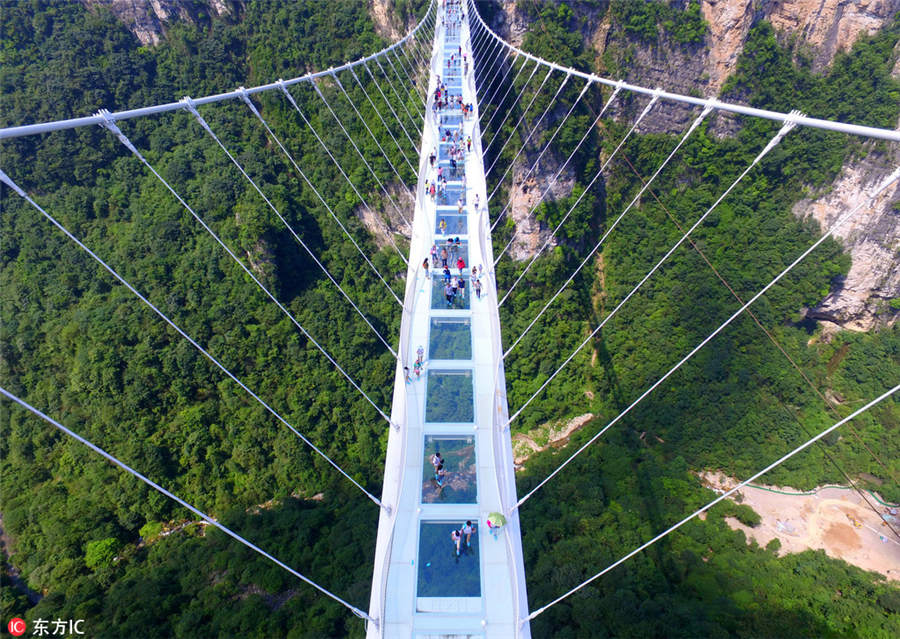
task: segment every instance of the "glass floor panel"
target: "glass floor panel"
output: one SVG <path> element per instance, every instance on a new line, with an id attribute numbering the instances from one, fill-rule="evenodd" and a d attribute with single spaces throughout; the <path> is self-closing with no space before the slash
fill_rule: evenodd
<path id="1" fill-rule="evenodd" d="M 439 161 L 439 166 L 443 167 L 442 177 L 448 180 L 461 180 L 465 174 L 465 162 L 458 162 L 456 169 L 452 168 L 449 161 Z"/>
<path id="2" fill-rule="evenodd" d="M 440 117 L 440 122 L 441 126 L 459 125 L 462 121 L 462 114 L 445 114 Z"/>
<path id="3" fill-rule="evenodd" d="M 423 474 L 422 503 L 477 503 L 475 444 L 473 437 L 463 438 L 447 436 L 425 436 L 425 458 L 423 462 Z M 431 457 L 439 452 L 443 462 L 443 475 L 439 480 Z"/>
<path id="4" fill-rule="evenodd" d="M 456 210 L 454 207 L 452 215 L 445 215 L 438 213 L 436 217 L 435 232 L 444 235 L 463 235 L 467 234 L 467 215 L 456 215 Z M 443 220 L 444 225 L 440 224 Z"/>
<path id="5" fill-rule="evenodd" d="M 462 288 L 458 288 L 457 292 L 448 302 L 446 287 L 446 281 L 441 271 L 432 270 L 433 280 L 431 310 L 468 310 L 470 307 L 470 301 L 472 293 L 470 285 L 469 276 L 465 275 L 461 278 L 465 283 Z M 456 271 L 455 266 L 451 272 Z"/>
<path id="6" fill-rule="evenodd" d="M 428 358 L 433 359 L 449 359 L 472 360 L 472 345 L 471 322 L 470 318 L 448 317 L 433 317 L 431 321 Z"/>
<path id="7" fill-rule="evenodd" d="M 459 275 L 457 268 L 458 257 L 461 257 L 466 264 L 466 268 L 470 267 L 469 261 L 468 240 L 462 240 L 457 243 L 450 241 L 459 238 L 448 237 L 446 242 L 436 239 L 434 247 L 436 248 L 437 264 L 432 267 L 438 269 L 437 278 L 441 279 L 443 275 L 442 270 L 444 265 L 442 255 L 445 249 L 447 253 L 447 265 L 451 272 L 451 276 L 454 274 Z"/>
<path id="8" fill-rule="evenodd" d="M 426 385 L 426 410 L 425 421 L 433 423 L 472 423 L 474 419 L 474 383 L 472 370 L 429 370 Z"/>
<path id="9" fill-rule="evenodd" d="M 439 131 L 440 140 L 443 142 L 450 140 L 452 141 L 452 137 L 454 133 L 459 133 L 461 136 L 459 125 L 441 125 Z"/>
<path id="10" fill-rule="evenodd" d="M 448 184 L 444 191 L 444 193 L 437 198 L 436 206 L 446 206 L 457 207 L 459 198 L 463 199 L 464 206 L 466 203 L 465 191 L 461 184 Z M 455 207 L 452 212 L 457 214 L 457 210 Z M 445 213 L 449 213 L 449 211 L 443 211 Z M 443 212 L 438 210 L 439 214 Z"/>
<path id="11" fill-rule="evenodd" d="M 450 152 L 455 143 L 443 141 L 439 145 L 438 156 L 438 160 L 442 163 L 449 162 L 450 156 Z"/>
<path id="12" fill-rule="evenodd" d="M 417 597 L 481 597 L 479 545 L 476 539 L 477 533 L 472 535 L 471 544 L 468 548 L 464 536 L 457 556 L 456 544 L 451 539 L 451 532 L 461 529 L 465 522 L 421 522 L 419 540 Z"/>

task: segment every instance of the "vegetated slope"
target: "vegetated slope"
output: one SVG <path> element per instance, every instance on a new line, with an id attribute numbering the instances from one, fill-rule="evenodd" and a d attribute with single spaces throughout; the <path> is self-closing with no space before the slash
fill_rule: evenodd
<path id="1" fill-rule="evenodd" d="M 900 331 L 895 327 L 865 335 L 842 333 L 824 342 L 814 322 L 802 322 L 802 309 L 819 301 L 850 264 L 835 242 L 828 242 L 751 309 L 819 390 L 833 399 L 830 410 L 750 317 L 738 320 L 521 508 L 531 608 L 545 604 L 714 497 L 688 471 L 715 467 L 744 478 L 896 383 L 900 372 Z M 777 560 L 773 552 L 750 547 L 713 512 L 704 523 L 698 521 L 534 620 L 535 636 L 890 636 L 897 632 L 897 586 L 814 552 Z M 720 137 L 704 124 L 655 183 L 636 208 L 627 214 L 600 251 L 507 359 L 506 370 L 512 412 L 531 396 L 683 233 L 740 173 L 779 128 L 772 123 L 743 118 L 730 137 Z M 513 424 L 514 430 L 589 412 L 598 414 L 565 448 L 530 457 L 518 488 L 523 495 L 630 403 L 740 306 L 690 243 L 679 249 Z M 828 184 L 848 159 L 880 147 L 841 136 L 805 130 L 792 133 L 752 172 L 693 235 L 696 245 L 745 301 L 820 236 L 820 230 L 797 221 L 790 209 L 808 188 Z M 781 111 L 797 105 L 812 114 L 891 128 L 898 118 L 897 84 L 890 76 L 900 25 L 896 23 L 859 43 L 821 76 L 796 65 L 765 22 L 754 27 L 726 96 Z M 508 348 L 641 188 L 639 175 L 649 177 L 679 138 L 656 134 L 632 138 L 563 228 L 559 246 L 539 259 L 500 310 Z M 764 478 L 765 482 L 806 487 L 847 480 L 825 455 L 826 450 L 854 480 L 866 472 L 875 480 L 865 484 L 898 501 L 900 414 L 896 400 L 890 400 Z M 552 60 L 590 70 L 576 17 L 564 5 L 539 5 L 522 46 Z M 537 207 L 537 218 L 553 229 L 621 139 L 647 99 L 635 98 L 625 117 L 602 120 L 596 146 L 572 160 L 573 196 Z M 506 166 L 547 104 L 539 97 L 525 119 L 524 130 L 496 164 Z M 499 148 L 531 97 L 525 70 L 510 93 L 523 93 L 495 148 Z M 501 295 L 528 263 L 502 258 L 497 268 Z M 570 145 L 557 144 L 536 181 L 546 180 L 568 156 Z M 535 149 L 550 135 L 572 101 L 552 110 Z M 602 102 L 596 95 L 590 109 L 575 108 L 579 136 Z M 505 185 L 491 204 L 494 215 L 506 204 Z M 493 244 L 502 248 L 513 231 L 510 223 Z"/>
<path id="2" fill-rule="evenodd" d="M 359 606 L 367 601 L 378 509 L 20 198 L 2 187 L 2 306 L 4 386 Z M 197 527 L 139 546 L 166 522 L 185 520 L 187 513 L 39 420 L 3 402 L 2 458 L 3 526 L 12 540 L 12 562 L 44 600 L 29 611 L 4 583 L 3 616 L 84 618 L 92 636 L 252 635 L 345 636 L 363 628 L 343 608 L 214 531 L 199 537 Z M 3 168 L 41 204 L 370 491 L 380 493 L 386 423 L 267 298 L 168 192 L 111 134 L 97 127 L 2 143 Z M 122 109 L 219 92 L 358 58 L 384 46 L 358 2 L 330 2 L 327 12 L 311 3 L 251 5 L 232 21 L 212 20 L 206 28 L 174 23 L 158 48 L 143 48 L 109 12 L 60 3 L 6 5 L 2 14 L 5 43 L 1 82 L 5 125 L 82 115 L 104 107 Z M 159 171 L 383 409 L 389 406 L 394 359 L 191 115 L 182 112 L 119 124 Z M 400 309 L 242 102 L 200 108 L 215 132 L 381 333 L 395 342 Z M 301 119 L 282 96 L 256 99 L 264 116 L 394 289 L 402 296 L 404 264 L 393 248 L 379 251 L 355 216 L 356 198 Z M 292 89 L 297 102 L 379 214 L 388 207 L 328 111 L 309 86 Z M 378 150 L 332 82 L 319 86 L 369 158 Z M 344 84 L 369 122 L 375 119 L 359 88 Z M 247 515 L 246 509 L 277 496 L 284 500 L 260 515 Z M 388 131 L 377 132 L 383 149 L 392 149 Z M 386 182 L 389 174 L 385 160 L 375 167 Z M 322 491 L 322 501 L 302 501 Z"/>

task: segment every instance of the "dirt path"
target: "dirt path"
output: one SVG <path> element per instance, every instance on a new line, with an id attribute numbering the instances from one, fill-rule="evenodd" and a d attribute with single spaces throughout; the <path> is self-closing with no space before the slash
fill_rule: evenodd
<path id="1" fill-rule="evenodd" d="M 892 580 L 900 581 L 900 543 L 881 518 L 862 499 L 856 491 L 835 487 L 818 488 L 813 495 L 795 494 L 787 495 L 770 492 L 766 489 L 800 493 L 792 488 L 747 486 L 739 492 L 743 495 L 743 503 L 753 508 L 762 518 L 761 524 L 751 529 L 732 518 L 725 519 L 732 528 L 741 530 L 761 546 L 765 546 L 773 539 L 778 539 L 781 545 L 779 555 L 811 549 L 823 549 L 828 556 L 842 560 L 866 570 L 877 571 Z M 736 485 L 737 481 L 718 473 L 705 473 L 701 477 L 707 486 L 720 492 Z M 887 508 L 876 503 L 880 514 L 887 514 Z M 893 525 L 900 530 L 900 516 Z"/>
<path id="2" fill-rule="evenodd" d="M 548 449 L 552 447 L 560 447 L 566 444 L 573 433 L 581 428 L 594 417 L 594 413 L 587 413 L 573 418 L 567 422 L 552 422 L 544 424 L 526 433 L 519 433 L 512 436 L 512 444 L 516 471 L 524 469 L 524 464 L 531 455 Z"/>

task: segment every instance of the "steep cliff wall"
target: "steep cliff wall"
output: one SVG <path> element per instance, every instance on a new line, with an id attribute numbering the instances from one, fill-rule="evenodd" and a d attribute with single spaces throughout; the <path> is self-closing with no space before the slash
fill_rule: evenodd
<path id="1" fill-rule="evenodd" d="M 900 300 L 900 184 L 881 196 L 869 210 L 861 211 L 836 234 L 853 260 L 850 271 L 834 288 L 818 307 L 810 310 L 808 314 L 812 318 L 833 323 L 847 329 L 864 330 L 895 323 L 900 315 L 900 308 L 895 306 Z M 900 148 L 895 147 L 892 153 L 873 152 L 862 160 L 849 163 L 820 198 L 801 200 L 794 208 L 794 213 L 803 218 L 813 217 L 823 230 L 835 222 L 840 215 L 856 206 L 889 173 L 900 164 Z"/>
<path id="2" fill-rule="evenodd" d="M 702 43 L 676 43 L 662 28 L 653 42 L 624 32 L 606 11 L 600 18 L 596 8 L 589 9 L 574 2 L 571 6 L 582 19 L 584 41 L 595 51 L 595 65 L 601 73 L 640 84 L 697 96 L 716 95 L 735 69 L 752 25 L 767 19 L 776 29 L 779 40 L 818 71 L 824 71 L 839 52 L 848 50 L 860 36 L 873 34 L 900 14 L 899 0 L 702 0 L 699 8 L 708 28 Z M 896 307 L 900 294 L 900 188 L 884 196 L 878 204 L 860 215 L 838 235 L 853 262 L 849 273 L 809 316 L 850 329 L 863 330 L 895 322 L 900 312 Z M 891 153 L 873 153 L 844 167 L 837 179 L 819 196 L 800 201 L 793 210 L 797 216 L 814 219 L 824 228 L 852 206 L 900 160 L 900 152 L 895 144 Z M 526 172 L 517 167 L 511 195 L 518 236 L 510 252 L 515 259 L 528 259 L 550 232 L 524 215 L 534 204 L 534 186 L 545 183 L 545 175 L 535 175 L 525 184 L 520 177 Z M 639 128 L 640 132 L 681 133 L 695 113 L 692 109 L 666 103 L 655 107 Z M 505 0 L 491 25 L 512 43 L 520 44 L 529 25 L 519 3 Z M 612 108 L 613 115 L 631 119 L 646 101 L 639 99 Z M 728 116 L 715 118 L 714 133 L 732 135 L 737 125 Z M 900 44 L 894 52 L 894 77 L 900 79 Z M 556 198 L 568 195 L 567 182 L 552 190 Z"/>
<path id="3" fill-rule="evenodd" d="M 235 1 L 242 5 L 243 0 L 81 0 L 86 7 L 104 7 L 108 9 L 121 20 L 144 46 L 157 45 L 164 34 L 167 24 L 177 20 L 195 23 L 202 12 L 217 16 L 232 15 Z"/>

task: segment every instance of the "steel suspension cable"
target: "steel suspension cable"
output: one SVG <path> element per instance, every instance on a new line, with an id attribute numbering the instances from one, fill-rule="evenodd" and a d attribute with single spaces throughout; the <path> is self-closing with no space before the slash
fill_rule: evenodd
<path id="1" fill-rule="evenodd" d="M 406 190 L 413 199 L 414 195 L 397 169 L 371 129 L 366 121 L 361 114 L 345 89 L 337 76 L 333 74 L 332 78 L 337 85 L 368 133 L 387 162 L 393 171 L 399 182 Z M 410 168 L 415 174 L 415 168 L 410 164 Z"/>
<path id="2" fill-rule="evenodd" d="M 480 73 L 478 73 L 479 81 L 476 85 L 476 96 L 479 100 L 479 102 L 483 102 L 495 80 L 499 78 L 499 73 L 493 72 L 500 65 L 510 57 L 510 52 L 501 47 L 495 47 L 484 50 L 483 55 L 479 62 Z M 491 77 L 487 85 L 482 84 L 485 77 Z M 484 56 L 488 56 L 489 51 L 492 56 L 489 60 L 485 60 Z M 504 56 L 499 55 L 500 51 L 504 53 Z"/>
<path id="3" fill-rule="evenodd" d="M 489 106 L 497 96 L 501 88 L 509 76 L 509 74 L 515 66 L 516 62 L 520 61 L 520 56 L 514 52 L 507 50 L 505 55 L 502 58 L 498 55 L 495 56 L 495 60 L 500 60 L 500 65 L 488 67 L 487 71 L 491 78 L 488 83 L 481 101 Z M 483 117 L 478 120 L 480 125 L 483 121 Z M 504 69 L 501 76 L 500 69 Z M 521 59 L 524 65 L 524 58 Z M 499 82 L 495 83 L 499 77 Z M 505 63 L 509 60 L 508 64 Z"/>
<path id="4" fill-rule="evenodd" d="M 573 101 L 572 105 L 554 130 L 549 139 L 545 143 L 538 156 L 522 179 L 523 184 L 530 177 L 564 125 L 592 84 L 588 82 L 584 85 L 576 99 Z M 498 220 L 508 209 L 511 202 L 511 197 L 498 216 Z M 505 177 L 511 168 L 511 164 L 504 173 L 496 189 Z M 537 126 L 534 127 L 529 135 L 528 140 L 532 136 Z M 565 84 L 571 76 L 567 75 L 563 84 L 560 88 Z M 489 201 L 494 195 L 493 191 L 487 198 Z M 512 163 L 514 164 L 519 155 L 518 152 Z M 548 111 L 545 111 L 541 118 L 542 120 Z M 524 148 L 524 143 L 519 152 Z"/>
<path id="5" fill-rule="evenodd" d="M 409 85 L 412 90 L 412 93 L 421 100 L 422 98 L 419 92 L 419 86 L 414 82 L 415 75 L 411 68 L 403 62 L 403 59 L 394 51 L 397 64 L 402 70 L 404 75 L 406 75 L 409 81 Z M 390 58 L 386 56 L 385 57 L 390 63 Z"/>
<path id="6" fill-rule="evenodd" d="M 524 337 L 594 255 L 609 235 L 638 200 L 645 189 L 641 189 L 629 204 L 603 234 L 595 246 L 541 310 L 505 353 L 504 359 Z M 703 215 L 695 226 L 691 228 L 691 232 L 699 225 L 762 157 L 770 151 L 790 129 L 787 124 L 782 129 L 738 178 Z M 658 175 L 713 107 L 708 105 L 683 136 L 677 145 L 654 174 L 654 178 Z M 627 138 L 642 118 L 638 118 L 634 125 L 616 149 L 614 153 L 601 168 L 586 189 L 569 210 L 563 220 L 570 214 L 580 202 L 584 194 L 588 192 L 614 155 L 624 144 Z M 662 259 L 650 272 L 648 276 L 652 274 L 680 245 L 685 239 L 683 237 Z M 504 301 L 509 295 L 527 271 L 527 267 L 504 297 Z M 641 117 L 646 114 L 653 103 L 652 99 L 643 112 Z M 641 284 L 649 278 L 645 277 Z M 629 296 L 634 293 L 636 288 Z"/>
<path id="7" fill-rule="evenodd" d="M 489 129 L 501 107 L 504 103 L 511 90 L 515 87 L 516 81 L 528 62 L 528 58 L 524 58 L 519 68 L 512 81 L 506 90 L 501 99 L 496 105 L 492 114 L 488 121 L 487 125 L 481 128 L 483 139 Z M 496 129 L 491 142 L 492 143 L 503 124 L 508 117 L 515 105 L 521 97 L 521 92 L 516 98 L 508 110 L 506 115 L 501 122 L 501 126 Z M 536 63 L 528 78 L 523 84 L 523 90 L 527 86 L 539 67 Z"/>
<path id="8" fill-rule="evenodd" d="M 475 91 L 477 99 L 482 103 L 489 89 L 498 78 L 500 74 L 492 74 L 492 70 L 499 68 L 509 56 L 509 52 L 502 48 L 492 47 L 484 50 L 478 59 L 478 68 L 474 67 L 475 62 L 473 59 L 473 66 L 476 76 Z M 485 86 L 484 81 L 485 77 L 490 77 L 490 81 Z M 498 54 L 502 52 L 503 56 Z"/>
<path id="9" fill-rule="evenodd" d="M 415 78 L 414 84 L 417 94 L 420 98 L 424 106 L 427 102 L 427 91 L 429 79 L 428 71 L 430 66 L 423 57 L 419 56 L 416 51 L 411 48 L 407 50 L 403 48 L 399 49 L 403 52 L 405 61 L 410 70 L 411 75 L 409 79 Z"/>
<path id="10" fill-rule="evenodd" d="M 275 214 L 287 229 L 296 242 L 300 244 L 310 257 L 319 267 L 393 356 L 397 359 L 397 354 L 387 341 L 374 326 L 309 247 L 300 237 L 258 185 L 225 146 L 198 112 L 194 103 L 191 98 L 185 97 L 185 107 L 195 118 L 204 130 L 208 133 L 247 180 L 253 187 L 266 204 Z M 151 168 L 149 164 L 112 121 L 108 122 L 113 128 L 107 127 L 146 165 Z M 245 102 L 261 122 L 270 135 L 277 140 L 271 130 L 258 112 L 248 96 L 244 95 Z M 155 174 L 189 211 L 194 212 L 187 204 L 163 178 L 154 170 Z M 312 183 L 307 179 L 307 183 L 327 208 L 329 207 Z"/>
<path id="11" fill-rule="evenodd" d="M 522 89 L 516 96 L 511 107 L 507 110 L 506 114 L 494 131 L 492 138 L 484 148 L 484 155 L 486 156 L 488 151 L 501 132 L 503 127 L 521 99 L 540 65 L 535 66 L 528 78 L 523 84 Z M 535 92 L 529 104 L 523 111 L 517 123 L 521 121 L 536 97 L 540 92 L 552 72 L 552 68 L 544 77 L 539 87 Z M 512 127 L 512 131 L 507 141 L 508 142 L 516 132 L 518 125 Z M 503 148 L 506 148 L 504 143 Z"/>
<path id="12" fill-rule="evenodd" d="M 363 154 L 337 115 L 314 80 L 311 83 L 314 89 L 329 111 L 341 130 L 363 162 L 369 170 L 376 182 L 384 193 L 386 199 L 392 206 L 407 226 L 412 227 L 411 223 L 403 213 L 394 199 L 390 196 L 389 192 Z"/>
<path id="13" fill-rule="evenodd" d="M 299 438 L 330 464 L 375 503 L 380 507 L 389 508 L 364 488 L 291 424 L 181 328 L 110 266 L 39 205 L 0 169 L 0 180 L 10 187 L 70 239 L 103 267 L 109 273 L 185 339 L 198 351 L 248 394 L 269 413 L 288 428 Z M 390 419 L 311 335 L 304 328 L 299 327 L 309 341 L 313 343 L 387 422 L 390 423 Z"/>
<path id="14" fill-rule="evenodd" d="M 491 107 L 492 102 L 497 96 L 500 90 L 519 58 L 514 54 L 512 59 L 506 67 L 501 77 L 499 72 L 492 73 L 492 77 L 485 92 L 486 99 L 481 100 L 480 104 L 485 104 L 485 110 L 479 116 L 479 126 L 483 122 L 487 109 Z M 492 107 L 495 113 L 502 104 L 502 100 Z M 495 87 L 494 81 L 500 76 L 500 80 Z M 508 93 L 511 87 L 508 86 L 504 99 Z M 507 60 L 509 56 L 504 56 L 503 63 Z M 513 85 L 518 75 L 518 71 L 513 80 Z M 521 71 L 522 67 L 521 65 L 518 70 Z"/>
<path id="15" fill-rule="evenodd" d="M 397 90 L 394 81 L 384 69 L 379 58 L 375 60 L 387 80 L 390 87 L 400 102 L 401 106 L 408 116 L 411 122 L 415 125 L 422 120 L 423 114 L 419 113 L 413 105 L 413 110 L 417 112 L 414 117 L 407 104 L 407 97 L 404 97 L 401 92 Z M 388 66 L 392 69 L 394 76 L 398 76 L 396 69 L 393 66 L 389 58 L 385 58 L 385 61 L 388 62 Z M 401 80 L 399 88 L 403 89 L 403 85 Z"/>
<path id="16" fill-rule="evenodd" d="M 551 108 L 553 108 L 558 97 L 567 84 L 572 75 L 567 74 L 556 91 L 544 112 L 533 125 L 530 132 L 520 146 L 519 150 L 508 165 L 502 176 L 498 180 L 497 184 L 492 191 L 487 197 L 487 201 L 490 201 L 503 182 L 505 178 L 514 165 Z M 505 144 L 488 170 L 488 174 L 491 171 L 502 154 Z M 589 84 L 585 84 L 584 90 L 581 95 L 587 90 Z"/>
<path id="17" fill-rule="evenodd" d="M 389 284 L 349 232 L 306 175 L 299 166 L 293 156 L 274 133 L 259 113 L 248 96 L 245 101 L 298 173 L 316 194 L 331 216 L 343 231 L 372 270 L 385 286 L 398 304 L 402 305 L 401 301 Z M 286 85 L 282 83 L 280 87 L 283 93 L 310 129 L 358 196 L 365 207 L 372 210 L 352 183 L 341 166 L 334 157 L 300 109 L 290 93 Z M 385 235 L 406 264 L 406 259 L 394 241 L 390 229 L 385 227 Z"/>
<path id="18" fill-rule="evenodd" d="M 595 441 L 651 393 L 740 315 L 820 245 L 829 238 L 861 209 L 870 206 L 877 197 L 900 178 L 900 166 L 878 186 L 878 188 L 851 210 L 843 215 L 815 242 L 743 305 L 717 328 L 704 339 L 657 381 L 646 390 L 624 410 L 620 413 L 530 492 L 518 501 L 515 508 L 519 508 L 529 498 L 578 455 Z"/>
<path id="19" fill-rule="evenodd" d="M 381 111 L 374 103 L 353 69 L 350 69 L 351 74 L 365 97 L 381 122 L 385 130 L 386 130 L 406 162 L 412 169 L 415 174 L 416 170 L 414 166 L 410 161 L 405 151 L 397 139 L 382 115 L 381 116 Z"/>
<path id="20" fill-rule="evenodd" d="M 410 136 L 401 119 L 396 112 L 392 104 L 382 90 L 373 74 L 366 64 L 362 64 L 363 68 L 365 68 L 378 92 L 384 100 L 395 119 L 402 129 L 412 148 L 415 154 L 416 148 L 415 143 Z"/>
<path id="21" fill-rule="evenodd" d="M 752 309 L 747 308 L 747 314 L 803 379 L 813 392 L 822 400 L 826 408 L 838 419 L 842 418 L 839 413 L 770 331 L 764 326 Z M 872 503 L 867 495 L 840 465 L 835 457 L 820 442 L 819 446 L 823 454 L 834 466 L 876 515 L 880 516 L 877 507 Z M 693 239 L 688 237 L 690 245 L 739 304 L 744 305 L 744 300 L 728 282 Z M 897 479 L 887 466 L 863 440 L 851 423 L 847 426 L 856 439 L 882 467 L 897 485 Z M 680 233 L 684 233 L 684 228 L 661 201 L 655 191 L 650 188 L 650 193 Z M 775 395 L 776 399 L 787 415 L 796 421 L 808 438 L 812 436 L 798 415 L 794 413 Z M 623 154 L 623 159 L 642 183 L 646 184 L 645 179 L 637 170 L 627 156 Z M 900 534 L 891 524 L 885 523 L 900 541 Z"/>
<path id="22" fill-rule="evenodd" d="M 477 55 L 480 57 L 484 54 L 485 48 L 488 44 L 488 42 L 493 40 L 489 39 L 486 33 L 483 29 L 475 32 L 475 43 L 473 47 L 473 57 Z M 471 24 L 469 21 L 469 28 L 470 34 L 472 33 Z"/>
<path id="23" fill-rule="evenodd" d="M 213 518 L 161 486 L 109 453 L 102 449 L 4 388 L 0 387 L 0 394 L 52 425 L 67 435 L 86 446 L 112 463 L 201 518 L 230 537 L 259 554 L 314 588 L 323 594 L 346 607 L 357 617 L 370 621 L 374 621 L 368 614 L 337 596 L 237 533 L 233 531 Z"/>
<path id="24" fill-rule="evenodd" d="M 725 102 L 720 102 L 718 110 L 768 119 L 783 123 L 790 121 L 802 126 L 853 134 L 869 138 L 885 139 L 891 141 L 900 141 L 900 131 L 807 117 L 805 115 L 798 117 L 794 114 L 778 112 Z M 615 86 L 617 81 L 581 71 L 551 62 L 515 47 L 501 38 L 488 27 L 478 12 L 474 7 L 472 12 L 482 27 L 489 31 L 494 38 L 502 41 L 505 46 L 530 60 L 550 68 L 572 74 L 602 85 Z M 703 106 L 708 99 L 663 91 L 661 95 L 661 99 L 699 106 Z M 654 94 L 657 90 L 625 82 L 624 88 L 633 92 L 648 95 Z"/>
<path id="25" fill-rule="evenodd" d="M 614 222 L 604 233 L 600 240 L 578 268 L 575 273 L 577 273 L 597 251 L 611 231 L 617 226 L 619 222 L 637 202 L 652 182 L 663 170 L 685 142 L 689 136 L 693 133 L 715 106 L 712 100 L 695 119 L 674 148 L 653 174 L 649 182 L 642 187 Z M 499 305 L 502 305 L 523 278 L 535 261 L 537 257 L 546 247 L 580 202 L 584 193 L 582 193 L 557 226 L 536 254 L 503 297 Z M 532 322 L 507 351 L 509 353 L 534 324 Z M 552 301 L 534 318 L 535 322 L 550 305 Z M 615 155 L 625 142 L 624 138 L 613 154 Z M 574 275 L 566 282 L 563 288 L 574 278 Z M 590 189 L 592 183 L 585 192 Z M 557 291 L 556 297 L 561 291 Z"/>
<path id="26" fill-rule="evenodd" d="M 850 421 L 900 390 L 900 385 L 896 385 L 854 412 L 850 415 L 830 426 L 766 467 L 709 502 L 702 507 L 611 564 L 604 569 L 556 599 L 529 614 L 526 620 L 530 621 L 554 605 L 562 601 L 582 588 L 668 535 L 683 525 L 732 495 L 739 490 L 823 438 L 844 424 Z"/>
<path id="27" fill-rule="evenodd" d="M 515 135 L 534 103 L 553 71 L 551 68 L 544 77 L 538 88 L 534 93 L 526 108 L 523 110 L 521 115 L 512 129 L 509 136 L 496 154 L 495 158 L 486 172 L 486 176 L 493 169 L 508 144 Z M 492 145 L 494 140 L 502 129 L 502 127 L 506 120 L 504 119 L 490 143 L 488 145 L 485 150 L 485 154 Z M 552 106 L 552 102 L 548 107 Z"/>
<path id="28" fill-rule="evenodd" d="M 524 409 L 575 356 L 606 324 L 660 267 L 681 245 L 686 239 L 731 192 L 768 152 L 772 150 L 794 126 L 792 121 L 783 125 L 779 131 L 755 158 L 695 223 L 648 272 L 640 281 L 601 322 L 599 326 L 587 337 L 565 361 L 531 397 L 510 417 L 509 422 L 513 421 Z M 575 271 L 580 270 L 581 266 Z"/>
<path id="29" fill-rule="evenodd" d="M 312 132 L 321 146 L 329 156 L 365 208 L 374 211 L 357 188 L 352 182 L 340 163 L 335 157 L 311 123 L 303 113 L 290 93 L 287 86 L 283 85 L 280 87 L 288 100 Z M 405 256 L 399 248 L 393 238 L 393 234 L 389 228 L 385 226 L 384 231 L 386 236 L 394 248 L 405 264 L 408 264 Z M 385 281 L 383 277 L 378 270 L 371 262 L 362 250 L 357 247 L 378 276 L 383 281 Z M 397 302 L 402 306 L 401 302 L 392 288 L 388 284 L 388 288 Z M 336 221 L 343 227 L 336 215 L 332 214 Z M 375 219 L 379 219 L 376 214 Z M 349 238 L 349 233 L 345 230 Z"/>
<path id="30" fill-rule="evenodd" d="M 409 91 L 419 99 L 417 102 L 414 102 L 414 109 L 417 116 L 424 118 L 424 110 L 419 110 L 418 102 L 421 102 L 424 107 L 425 101 L 419 93 L 417 88 L 414 83 L 414 74 L 402 64 L 402 60 L 394 49 L 393 53 L 397 62 L 396 66 L 400 67 L 403 73 L 398 72 L 391 59 L 390 54 L 385 55 L 384 58 L 392 68 L 398 79 L 398 83 L 405 91 Z M 406 76 L 408 82 L 404 82 L 404 75 Z"/>
<path id="31" fill-rule="evenodd" d="M 393 83 L 381 64 L 377 58 L 375 61 L 387 83 L 399 102 L 401 107 L 406 114 L 413 126 L 414 132 L 419 133 L 418 124 L 421 118 L 418 120 L 412 116 L 407 107 L 404 100 L 397 91 Z"/>
<path id="32" fill-rule="evenodd" d="M 549 194 L 552 187 L 585 141 L 597 125 L 602 116 L 620 92 L 620 87 L 616 87 L 592 123 L 588 126 L 579 142 L 574 147 L 565 161 L 551 178 L 538 201 L 528 212 L 526 219 L 530 217 L 535 210 Z M 537 167 L 545 152 L 549 149 L 552 142 L 576 107 L 578 103 L 592 85 L 591 83 L 587 83 L 578 97 L 574 102 L 572 106 L 525 176 L 524 180 L 528 179 Z M 511 197 L 491 226 L 491 232 L 496 227 L 502 217 L 510 209 L 512 202 Z M 510 241 L 494 261 L 495 265 L 508 248 L 511 243 Z"/>
<path id="33" fill-rule="evenodd" d="M 581 270 L 588 263 L 609 235 L 616 227 L 628 211 L 631 210 L 631 206 L 638 201 L 639 196 L 638 194 L 625 209 L 606 230 L 600 238 L 600 240 L 587 255 L 554 295 L 532 322 L 522 333 L 512 346 L 507 351 L 508 354 L 522 339 L 544 312 L 550 306 Z M 656 98 L 651 98 L 647 105 L 628 130 L 624 137 L 620 140 L 618 145 L 595 173 L 593 178 L 581 193 L 563 217 L 554 233 L 579 205 L 586 194 L 593 188 L 594 184 L 600 177 L 619 152 L 620 149 L 624 146 L 628 139 L 656 103 Z M 525 268 L 510 288 L 503 297 L 498 306 L 502 305 L 503 303 L 516 286 L 522 279 L 528 271 L 534 261 L 532 260 Z M 549 245 L 549 240 L 553 237 L 552 236 L 544 243 Z M 693 126 L 690 130 L 692 132 L 697 127 Z M 512 239 L 510 239 L 510 245 L 515 236 L 514 234 Z M 681 139 L 683 143 L 686 136 Z M 704 112 L 703 117 L 705 117 L 707 112 Z M 509 247 L 509 243 L 503 250 Z M 698 118 L 695 122 L 700 123 Z"/>

